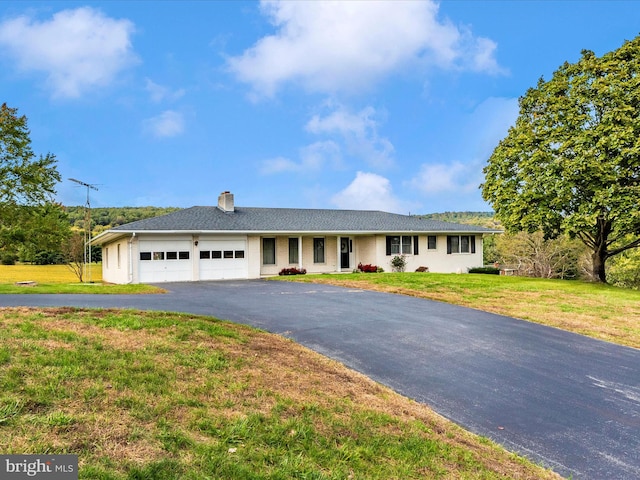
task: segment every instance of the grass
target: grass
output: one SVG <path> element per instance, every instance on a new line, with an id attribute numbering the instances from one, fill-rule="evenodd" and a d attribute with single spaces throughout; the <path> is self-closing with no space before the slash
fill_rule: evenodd
<path id="1" fill-rule="evenodd" d="M 368 289 L 408 295 L 446 302 L 519 318 L 635 348 L 640 348 L 640 291 L 624 289 L 607 285 L 586 282 L 506 276 L 471 274 L 463 275 L 407 272 L 396 273 L 321 275 L 303 275 L 291 277 L 276 277 L 281 280 L 334 284 L 354 288 Z"/>
<path id="2" fill-rule="evenodd" d="M 162 293 L 163 289 L 143 284 L 129 285 L 102 284 L 102 269 L 101 264 L 93 264 L 91 270 L 92 283 L 80 283 L 76 275 L 65 265 L 46 265 L 42 266 L 17 264 L 19 265 L 0 265 L 0 294 L 67 293 L 71 294 L 84 293 L 109 294 L 129 294 Z M 35 282 L 35 285 L 15 285 L 19 282 Z"/>
<path id="3" fill-rule="evenodd" d="M 3 453 L 78 454 L 80 479 L 197 479 L 220 478 L 257 479 L 396 479 L 429 478 L 491 479 L 497 478 L 548 479 L 559 477 L 457 427 L 420 404 L 400 396 L 361 375 L 285 339 L 246 327 L 203 317 L 169 313 L 107 310 L 2 308 L 0 312 L 0 449 Z"/>

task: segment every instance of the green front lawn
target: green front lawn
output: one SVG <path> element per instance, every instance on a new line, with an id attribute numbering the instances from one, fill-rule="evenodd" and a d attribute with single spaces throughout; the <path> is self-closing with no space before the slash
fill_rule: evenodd
<path id="1" fill-rule="evenodd" d="M 78 454 L 80 479 L 291 479 L 419 479 L 428 478 L 487 479 L 550 479 L 559 477 L 455 426 L 427 408 L 286 339 L 245 327 L 204 317 L 167 313 L 109 310 L 0 308 L 0 451 L 6 454 Z"/>

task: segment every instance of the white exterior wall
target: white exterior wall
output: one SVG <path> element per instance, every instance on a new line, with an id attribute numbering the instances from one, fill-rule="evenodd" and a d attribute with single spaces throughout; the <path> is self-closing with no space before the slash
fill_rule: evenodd
<path id="1" fill-rule="evenodd" d="M 337 262 L 338 260 L 337 256 L 338 236 L 326 236 L 318 235 L 318 236 L 303 237 L 303 266 L 307 269 L 307 273 L 332 273 L 338 271 L 339 267 Z M 324 248 L 325 252 L 325 263 L 314 263 L 313 240 L 315 238 L 324 238 L 325 244 Z"/>
<path id="2" fill-rule="evenodd" d="M 366 265 L 369 264 L 377 265 L 377 256 L 376 245 L 377 245 L 376 236 L 371 236 L 353 237 L 354 263 L 352 269 L 356 269 L 359 263 Z"/>
<path id="3" fill-rule="evenodd" d="M 102 249 L 102 277 L 104 282 L 118 284 L 124 284 L 129 282 L 129 246 L 128 239 L 121 239 L 116 242 L 105 245 Z"/>
<path id="4" fill-rule="evenodd" d="M 252 237 L 247 237 L 248 274 L 248 278 L 252 279 L 255 278 L 260 278 L 262 258 L 261 253 L 261 237 L 257 236 Z"/>
<path id="5" fill-rule="evenodd" d="M 327 236 L 320 235 L 316 236 L 302 236 L 302 248 L 299 247 L 299 253 L 302 257 L 302 268 L 306 269 L 308 273 L 329 273 L 336 272 L 337 249 L 338 241 L 336 236 Z M 266 236 L 258 238 L 260 274 L 262 276 L 271 276 L 278 275 L 283 268 L 291 268 L 300 266 L 299 262 L 293 263 L 289 263 L 289 238 L 300 238 L 295 236 L 276 236 L 276 261 L 275 265 L 266 265 L 262 264 L 263 257 L 262 252 L 262 238 L 275 238 Z M 325 242 L 325 262 L 321 263 L 314 263 L 314 254 L 313 250 L 314 238 L 323 238 Z"/>
<path id="6" fill-rule="evenodd" d="M 476 249 L 476 253 L 457 253 L 447 254 L 447 235 L 436 235 L 436 250 L 427 250 L 427 235 L 418 235 L 419 249 L 419 255 L 407 254 L 405 256 L 407 263 L 405 271 L 411 272 L 422 266 L 428 268 L 430 272 L 439 273 L 466 273 L 469 268 L 478 267 L 483 266 L 483 250 L 482 235 L 475 235 Z M 390 262 L 395 255 L 386 256 L 386 235 L 376 236 L 376 261 L 367 263 L 373 263 L 381 267 L 389 273 L 393 270 Z"/>
<path id="7" fill-rule="evenodd" d="M 289 238 L 300 238 L 293 236 L 276 236 L 276 265 L 262 265 L 262 236 L 222 235 L 166 235 L 143 234 L 122 239 L 103 245 L 103 278 L 105 282 L 121 284 L 146 282 L 183 281 L 197 281 L 205 278 L 213 278 L 211 271 L 207 272 L 199 257 L 201 249 L 212 249 L 214 245 L 224 245 L 234 241 L 234 249 L 244 249 L 245 258 L 238 261 L 229 277 L 222 274 L 221 278 L 254 278 L 276 275 L 284 268 L 299 267 L 300 263 L 289 264 Z M 302 258 L 302 266 L 309 273 L 333 273 L 339 271 L 339 237 L 348 237 L 354 242 L 349 271 L 354 270 L 359 263 L 376 265 L 388 272 L 393 271 L 390 262 L 394 255 L 386 255 L 386 235 L 310 235 L 302 237 L 302 246 L 299 250 Z M 482 235 L 475 235 L 476 253 L 447 254 L 447 234 L 437 235 L 436 250 L 427 249 L 427 235 L 418 235 L 419 255 L 405 254 L 407 262 L 406 271 L 411 272 L 422 266 L 428 268 L 430 272 L 445 273 L 467 272 L 469 268 L 483 266 Z M 189 260 L 140 260 L 141 250 L 148 251 L 189 251 Z M 313 250 L 314 238 L 323 238 L 325 243 L 325 262 L 316 264 L 314 260 Z M 118 247 L 121 254 L 118 260 Z"/>

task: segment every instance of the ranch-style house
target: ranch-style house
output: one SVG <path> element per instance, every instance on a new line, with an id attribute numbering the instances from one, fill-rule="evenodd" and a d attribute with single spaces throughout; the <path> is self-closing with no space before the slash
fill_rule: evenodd
<path id="1" fill-rule="evenodd" d="M 398 255 L 405 256 L 407 272 L 424 266 L 431 272 L 466 272 L 469 268 L 483 266 L 483 235 L 499 232 L 478 226 L 456 224 L 379 211 L 315 209 L 235 207 L 233 194 L 227 191 L 219 195 L 218 206 L 194 206 L 165 215 L 118 226 L 103 232 L 92 240 L 92 245 L 102 245 L 103 281 L 117 284 L 239 279 L 252 279 L 277 275 L 281 270 L 291 268 L 304 269 L 309 273 L 352 272 L 360 263 L 378 266 L 391 272 L 391 260 Z"/>

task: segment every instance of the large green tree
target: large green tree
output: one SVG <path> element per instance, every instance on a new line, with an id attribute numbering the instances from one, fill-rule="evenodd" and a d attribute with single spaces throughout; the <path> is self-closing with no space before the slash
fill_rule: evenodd
<path id="1" fill-rule="evenodd" d="M 55 155 L 49 154 L 37 156 L 31 149 L 31 140 L 26 116 L 19 116 L 17 110 L 3 103 L 0 107 L 0 255 L 15 255 L 26 239 L 33 238 L 33 230 L 38 228 L 38 223 L 33 221 L 34 208 L 41 207 L 53 201 L 55 186 L 61 179 L 56 167 Z"/>
<path id="2" fill-rule="evenodd" d="M 606 283 L 605 263 L 608 258 L 640 245 L 640 36 L 614 51 L 598 57 L 591 51 L 584 51 L 576 63 L 562 65 L 547 82 L 543 78 L 520 99 L 520 112 L 515 124 L 494 151 L 484 169 L 485 181 L 481 186 L 483 196 L 493 207 L 498 218 L 509 231 L 542 231 L 546 238 L 555 238 L 564 233 L 578 238 L 590 249 L 594 278 Z"/>

